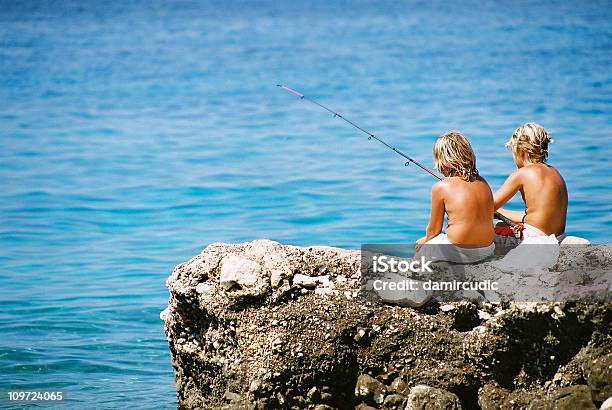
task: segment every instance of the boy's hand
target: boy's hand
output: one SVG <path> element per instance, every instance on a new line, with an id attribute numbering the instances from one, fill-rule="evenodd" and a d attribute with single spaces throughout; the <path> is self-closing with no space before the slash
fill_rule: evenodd
<path id="1" fill-rule="evenodd" d="M 415 247 L 416 251 L 419 251 L 422 246 L 423 245 L 427 242 L 427 238 L 424 236 L 416 241 L 416 245 Z"/>

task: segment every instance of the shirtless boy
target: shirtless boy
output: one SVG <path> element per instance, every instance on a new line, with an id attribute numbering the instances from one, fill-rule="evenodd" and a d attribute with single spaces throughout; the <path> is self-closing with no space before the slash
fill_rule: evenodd
<path id="1" fill-rule="evenodd" d="M 556 235 L 559 240 L 563 237 L 565 230 L 568 201 L 568 194 L 564 179 L 556 169 L 546 163 L 548 152 L 548 144 L 553 142 L 546 130 L 538 124 L 528 123 L 517 128 L 505 146 L 511 149 L 517 170 L 509 176 L 502 186 L 494 195 L 495 209 L 518 225 L 513 230 L 501 223 L 496 228 L 496 243 L 504 245 L 516 245 L 525 237 Z M 525 204 L 525 211 L 517 211 L 505 210 L 500 207 L 509 201 L 519 190 Z"/>
<path id="2" fill-rule="evenodd" d="M 427 258 L 462 263 L 476 262 L 493 254 L 494 248 L 494 233 L 492 221 L 494 210 L 493 195 L 487 182 L 478 174 L 475 155 L 469 142 L 463 135 L 457 132 L 449 132 L 439 137 L 433 147 L 434 164 L 446 178 L 435 184 L 432 189 L 430 221 L 426 229 L 426 235 L 417 241 L 417 251 L 422 253 L 427 248 Z M 448 221 L 445 233 L 442 233 L 445 212 Z M 422 245 L 437 245 L 432 247 Z"/>

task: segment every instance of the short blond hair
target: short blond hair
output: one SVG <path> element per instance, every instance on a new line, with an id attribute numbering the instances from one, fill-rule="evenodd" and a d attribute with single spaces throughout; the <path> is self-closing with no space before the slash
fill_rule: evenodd
<path id="1" fill-rule="evenodd" d="M 473 181 L 478 175 L 478 171 L 476 167 L 476 160 L 474 152 L 468 140 L 461 133 L 452 131 L 444 134 L 438 137 L 433 148 L 433 159 L 436 168 L 442 172 L 443 168 L 447 169 L 450 176 L 456 176 L 466 181 Z"/>
<path id="2" fill-rule="evenodd" d="M 514 155 L 518 157 L 518 152 L 520 151 L 524 152 L 528 161 L 534 163 L 541 163 L 545 162 L 548 156 L 548 144 L 554 142 L 547 131 L 541 126 L 535 123 L 526 123 L 516 129 L 508 141 L 505 145 L 507 148 L 511 149 Z"/>

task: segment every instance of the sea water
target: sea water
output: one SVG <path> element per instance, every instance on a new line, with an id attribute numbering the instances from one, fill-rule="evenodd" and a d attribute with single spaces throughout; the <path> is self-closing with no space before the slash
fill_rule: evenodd
<path id="1" fill-rule="evenodd" d="M 582 2 L 476 1 L 446 2 L 327 1 L 310 2 L 40 1 L 0 2 L 0 394 L 12 390 L 64 390 L 70 407 L 175 407 L 172 366 L 159 315 L 168 300 L 164 282 L 174 266 L 216 241 L 234 242 L 265 238 L 298 245 L 320 244 L 357 248 L 363 243 L 406 243 L 421 237 L 427 222 L 432 178 L 323 110 L 275 87 L 282 82 L 333 108 L 429 166 L 433 142 L 441 132 L 458 129 L 470 137 L 478 157 L 478 169 L 495 190 L 515 167 L 504 143 L 519 124 L 532 120 L 547 127 L 556 141 L 550 148 L 550 161 L 565 176 L 570 194 L 568 233 L 607 243 L 611 238 L 612 25 L 612 3 L 601 1 Z M 510 207 L 520 208 L 518 197 Z"/>

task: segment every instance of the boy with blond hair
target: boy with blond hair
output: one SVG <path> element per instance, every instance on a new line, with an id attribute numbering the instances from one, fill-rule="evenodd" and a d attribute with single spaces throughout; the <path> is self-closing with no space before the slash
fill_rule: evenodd
<path id="1" fill-rule="evenodd" d="M 492 220 L 494 211 L 493 195 L 488 183 L 480 176 L 476 167 L 476 157 L 469 142 L 460 132 L 450 132 L 440 136 L 434 144 L 433 155 L 435 167 L 446 177 L 431 188 L 431 210 L 429 223 L 426 229 L 426 235 L 417 241 L 417 254 L 424 256 L 431 260 L 441 260 L 459 263 L 469 263 L 478 261 L 492 255 L 494 251 L 494 233 Z M 446 233 L 442 233 L 445 213 L 447 217 Z"/>
<path id="2" fill-rule="evenodd" d="M 509 176 L 502 186 L 494 195 L 495 209 L 517 224 L 514 228 L 501 223 L 495 228 L 496 234 L 496 241 L 498 245 L 514 246 L 521 242 L 523 238 L 530 237 L 546 236 L 554 234 L 558 240 L 562 240 L 565 230 L 568 201 L 568 195 L 565 182 L 558 170 L 546 163 L 548 155 L 548 145 L 553 142 L 548 133 L 542 126 L 534 123 L 526 123 L 515 130 L 506 145 L 511 150 L 517 170 Z M 525 211 L 518 211 L 506 210 L 500 207 L 506 204 L 519 190 L 525 204 Z"/>

